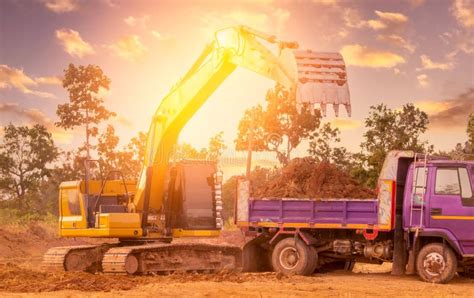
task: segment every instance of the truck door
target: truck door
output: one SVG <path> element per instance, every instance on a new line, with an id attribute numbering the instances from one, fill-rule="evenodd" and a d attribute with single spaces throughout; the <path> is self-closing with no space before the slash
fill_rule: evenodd
<path id="1" fill-rule="evenodd" d="M 432 177 L 432 186 L 430 192 L 429 213 L 429 223 L 428 227 L 443 230 L 449 231 L 455 239 L 450 240 L 457 242 L 464 254 L 474 254 L 474 199 L 472 185 L 472 168 L 465 166 L 438 166 L 433 168 Z"/>

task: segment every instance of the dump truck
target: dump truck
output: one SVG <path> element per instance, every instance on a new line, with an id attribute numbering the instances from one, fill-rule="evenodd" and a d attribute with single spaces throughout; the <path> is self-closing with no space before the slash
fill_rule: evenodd
<path id="1" fill-rule="evenodd" d="M 272 270 L 288 274 L 310 275 L 318 268 L 325 267 L 352 269 L 354 262 L 378 263 L 392 262 L 392 275 L 417 273 L 423 281 L 438 283 L 448 283 L 457 272 L 462 275 L 470 275 L 474 270 L 474 162 L 456 161 L 419 154 L 409 151 L 390 151 L 385 160 L 378 181 L 376 197 L 371 199 L 331 198 L 306 199 L 296 198 L 251 198 L 249 180 L 241 179 L 238 184 L 235 219 L 237 225 L 252 239 L 246 243 L 243 250 L 243 265 L 245 271 L 257 271 Z"/>

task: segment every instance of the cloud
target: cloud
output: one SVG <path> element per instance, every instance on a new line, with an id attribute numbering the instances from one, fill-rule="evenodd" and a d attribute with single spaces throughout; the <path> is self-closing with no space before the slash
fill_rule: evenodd
<path id="1" fill-rule="evenodd" d="M 388 12 L 384 12 L 376 10 L 375 11 L 376 15 L 380 18 L 380 20 L 384 22 L 401 23 L 405 23 L 408 21 L 408 17 L 400 13 Z"/>
<path id="2" fill-rule="evenodd" d="M 35 78 L 35 80 L 38 84 L 53 85 L 62 85 L 62 78 L 58 76 L 49 76 L 47 77 L 41 77 Z"/>
<path id="3" fill-rule="evenodd" d="M 148 53 L 148 50 L 146 46 L 142 44 L 138 36 L 134 35 L 131 35 L 123 37 L 109 47 L 116 55 L 130 61 L 134 62 L 138 62 L 142 57 Z"/>
<path id="4" fill-rule="evenodd" d="M 380 33 L 377 36 L 377 40 L 405 50 L 410 53 L 414 53 L 416 47 L 406 36 L 408 17 L 403 14 L 395 12 L 385 12 L 376 10 L 375 13 L 378 17 L 377 19 L 367 20 L 364 25 Z"/>
<path id="5" fill-rule="evenodd" d="M 429 84 L 428 80 L 428 76 L 425 74 L 421 74 L 417 76 L 417 78 L 418 82 L 421 87 L 426 88 Z"/>
<path id="6" fill-rule="evenodd" d="M 453 66 L 454 66 L 452 62 L 441 63 L 432 61 L 427 55 L 421 55 L 420 57 L 422 65 L 422 67 L 421 68 L 417 68 L 417 70 L 424 70 L 422 69 L 432 70 L 436 69 L 441 70 L 448 70 L 453 68 Z"/>
<path id="7" fill-rule="evenodd" d="M 167 34 L 162 33 L 156 30 L 152 30 L 151 33 L 155 38 L 161 41 L 166 40 L 168 40 L 172 38 L 172 36 Z"/>
<path id="8" fill-rule="evenodd" d="M 55 140 L 60 143 L 67 144 L 71 143 L 73 138 L 73 134 L 55 126 L 53 121 L 42 112 L 40 110 L 33 108 L 22 108 L 16 103 L 0 103 L 0 113 L 14 117 L 16 123 L 23 125 L 30 125 L 39 124 L 45 126 L 52 135 Z"/>
<path id="9" fill-rule="evenodd" d="M 285 27 L 290 18 L 290 13 L 288 10 L 280 8 L 271 8 L 266 11 L 252 12 L 245 10 L 240 10 L 238 9 L 222 14 L 222 12 L 213 11 L 207 12 L 202 15 L 201 20 L 204 24 L 203 28 L 206 34 L 209 36 L 213 35 L 216 30 L 231 26 L 240 25 L 245 25 L 258 30 L 266 32 L 278 33 L 282 31 Z M 263 8 L 267 9 L 268 5 Z"/>
<path id="10" fill-rule="evenodd" d="M 118 5 L 115 0 L 102 0 L 102 2 L 106 4 L 108 6 L 114 8 L 118 6 Z"/>
<path id="11" fill-rule="evenodd" d="M 388 68 L 396 66 L 396 65 L 405 63 L 405 59 L 401 56 L 397 54 L 387 51 L 383 51 L 369 48 L 365 46 L 357 44 L 353 44 L 344 46 L 340 51 L 344 58 L 346 63 L 349 65 L 364 67 L 379 68 Z"/>
<path id="12" fill-rule="evenodd" d="M 474 31 L 467 29 L 463 30 L 453 29 L 452 31 L 446 32 L 440 35 L 441 40 L 446 44 L 454 48 L 454 50 L 448 55 L 452 57 L 461 51 L 467 54 L 474 54 Z"/>
<path id="13" fill-rule="evenodd" d="M 469 115 L 474 112 L 474 88 L 470 88 L 465 92 L 460 94 L 454 98 L 437 101 L 422 101 L 414 104 L 427 113 L 430 121 L 430 128 L 442 130 L 451 130 L 454 128 L 461 129 L 465 129 L 467 125 Z"/>
<path id="14" fill-rule="evenodd" d="M 391 12 L 386 12 L 375 10 L 375 13 L 378 17 L 378 19 L 371 19 L 361 24 L 365 26 L 373 29 L 374 30 L 379 30 L 386 29 L 390 31 L 400 31 L 398 29 L 405 26 L 408 21 L 408 17 L 403 14 L 399 13 Z"/>
<path id="15" fill-rule="evenodd" d="M 336 8 L 341 11 L 342 18 L 345 25 L 350 28 L 361 28 L 366 26 L 366 21 L 362 20 L 358 10 L 349 7 L 341 8 Z"/>
<path id="16" fill-rule="evenodd" d="M 124 22 L 128 25 L 132 27 L 136 27 L 143 28 L 143 29 L 147 28 L 148 24 L 150 20 L 150 16 L 148 15 L 144 15 L 141 17 L 136 17 L 130 16 L 124 19 Z"/>
<path id="17" fill-rule="evenodd" d="M 332 127 L 336 127 L 340 129 L 341 130 L 353 130 L 358 128 L 362 126 L 362 122 L 360 120 L 348 119 L 337 118 L 332 120 L 331 119 L 330 123 Z"/>
<path id="18" fill-rule="evenodd" d="M 330 6 L 338 6 L 340 4 L 340 0 L 313 0 L 311 1 L 317 4 L 325 5 Z"/>
<path id="19" fill-rule="evenodd" d="M 417 8 L 423 5 L 426 1 L 427 0 L 406 0 L 409 4 L 411 7 L 412 8 Z"/>
<path id="20" fill-rule="evenodd" d="M 386 42 L 393 45 L 404 49 L 411 53 L 415 52 L 416 47 L 410 42 L 403 38 L 402 36 L 395 34 L 383 35 L 381 34 L 377 36 L 377 39 L 381 41 Z"/>
<path id="21" fill-rule="evenodd" d="M 456 19 L 458 23 L 462 26 L 466 28 L 473 28 L 474 26 L 474 0 L 454 0 L 451 10 L 453 15 Z"/>
<path id="22" fill-rule="evenodd" d="M 395 75 L 399 75 L 406 74 L 399 69 L 400 68 L 395 67 L 394 66 L 393 71 Z"/>
<path id="23" fill-rule="evenodd" d="M 43 3 L 47 9 L 56 13 L 60 13 L 71 12 L 76 10 L 79 9 L 79 5 L 78 0 L 42 0 Z"/>
<path id="24" fill-rule="evenodd" d="M 82 39 L 78 32 L 71 29 L 63 28 L 55 31 L 57 37 L 66 52 L 72 56 L 75 56 L 81 58 L 84 56 L 94 54 L 95 52 L 91 45 Z"/>
<path id="25" fill-rule="evenodd" d="M 32 78 L 25 74 L 23 70 L 7 66 L 9 65 L 0 65 L 0 89 L 12 88 L 16 89 L 25 94 L 29 94 L 45 98 L 55 98 L 55 96 L 50 93 L 33 90 L 32 91 L 31 87 L 36 87 L 40 84 L 43 84 L 43 82 L 38 82 L 37 79 Z"/>
<path id="26" fill-rule="evenodd" d="M 133 128 L 134 127 L 133 122 L 126 118 L 120 115 L 118 115 L 114 117 L 114 119 L 117 123 L 121 125 L 129 128 Z"/>

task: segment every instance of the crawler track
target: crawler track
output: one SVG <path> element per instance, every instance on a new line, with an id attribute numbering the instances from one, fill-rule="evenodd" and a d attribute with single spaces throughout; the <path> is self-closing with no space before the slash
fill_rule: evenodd
<path id="1" fill-rule="evenodd" d="M 107 250 L 114 246 L 114 244 L 103 244 L 99 245 L 83 245 L 51 248 L 44 254 L 43 259 L 42 267 L 47 270 L 68 271 L 77 271 L 96 272 L 101 270 L 101 261 L 104 254 Z"/>
<path id="2" fill-rule="evenodd" d="M 176 244 L 159 243 L 155 244 L 146 244 L 137 246 L 119 247 L 112 248 L 106 252 L 102 260 L 103 273 L 122 274 L 137 274 L 160 273 L 193 271 L 204 272 L 213 272 L 223 270 L 238 270 L 242 267 L 241 256 L 241 248 L 233 246 L 202 244 Z"/>

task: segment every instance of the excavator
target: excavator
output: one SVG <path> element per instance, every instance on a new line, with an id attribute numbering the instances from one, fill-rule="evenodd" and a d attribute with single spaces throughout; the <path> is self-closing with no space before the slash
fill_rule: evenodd
<path id="1" fill-rule="evenodd" d="M 181 242 L 171 243 L 174 238 L 219 236 L 222 226 L 221 176 L 217 170 L 216 162 L 189 160 L 171 162 L 170 158 L 181 130 L 190 119 L 229 75 L 239 66 L 243 67 L 270 79 L 283 86 L 293 94 L 296 106 L 313 109 L 317 103 L 325 116 L 327 104 L 332 104 L 337 117 L 339 105 L 343 105 L 350 116 L 350 103 L 345 63 L 340 53 L 319 53 L 308 50 L 298 50 L 297 42 L 288 42 L 245 26 L 236 26 L 219 30 L 188 71 L 162 100 L 152 119 L 148 134 L 142 170 L 137 183 L 124 179 L 122 173 L 112 172 L 100 179 L 91 179 L 86 172 L 84 180 L 62 182 L 59 191 L 59 233 L 61 237 L 87 237 L 119 240 L 97 244 L 50 248 L 43 257 L 43 267 L 66 271 L 81 271 L 120 274 L 140 274 L 182 271 L 208 272 L 242 267 L 241 249 L 234 246 Z M 275 47 L 275 55 L 269 46 Z"/>

